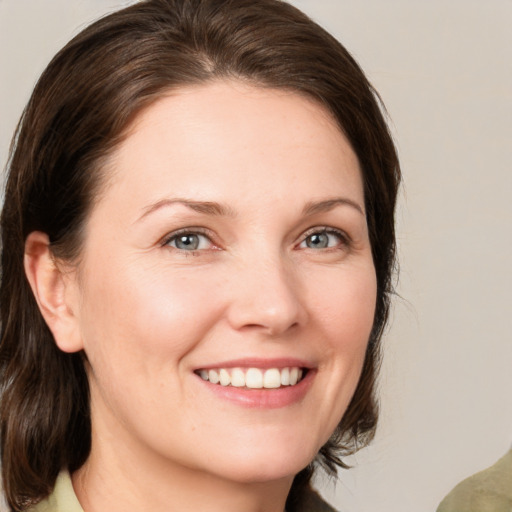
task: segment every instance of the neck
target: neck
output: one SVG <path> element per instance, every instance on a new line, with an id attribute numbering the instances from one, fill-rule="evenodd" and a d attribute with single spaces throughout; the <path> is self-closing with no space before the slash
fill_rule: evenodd
<path id="1" fill-rule="evenodd" d="M 103 443 L 93 434 L 91 454 L 85 465 L 72 475 L 73 484 L 77 497 L 85 512 L 122 512 L 132 510 L 158 512 L 207 510 L 209 512 L 238 512 L 242 509 L 246 512 L 284 512 L 285 502 L 294 477 L 289 477 L 269 482 L 240 482 L 228 480 L 215 475 L 164 460 L 135 453 L 128 453 L 108 442 Z"/>

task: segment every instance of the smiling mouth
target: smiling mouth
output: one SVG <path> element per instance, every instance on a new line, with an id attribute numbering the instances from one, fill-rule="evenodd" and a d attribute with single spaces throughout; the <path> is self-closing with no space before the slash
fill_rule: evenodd
<path id="1" fill-rule="evenodd" d="M 250 389 L 278 389 L 278 388 L 294 386 L 300 382 L 305 376 L 307 372 L 307 368 L 293 367 L 261 369 L 259 368 L 252 367 L 248 368 L 224 368 L 204 369 L 196 370 L 195 373 L 204 380 L 216 385 Z"/>

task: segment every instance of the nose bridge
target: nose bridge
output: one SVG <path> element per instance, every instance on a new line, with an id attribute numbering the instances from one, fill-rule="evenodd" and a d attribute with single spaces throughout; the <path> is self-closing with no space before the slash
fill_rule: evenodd
<path id="1" fill-rule="evenodd" d="M 287 331 L 290 327 L 302 323 L 305 318 L 305 310 L 298 277 L 292 262 L 277 250 L 275 251 L 259 251 L 239 261 L 231 283 L 231 302 L 229 312 L 230 323 L 237 329 L 246 328 L 260 329 L 272 335 L 277 335 Z"/>

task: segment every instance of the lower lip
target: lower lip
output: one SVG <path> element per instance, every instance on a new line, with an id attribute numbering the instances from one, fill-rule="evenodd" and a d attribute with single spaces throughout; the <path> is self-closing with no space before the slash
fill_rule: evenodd
<path id="1" fill-rule="evenodd" d="M 262 388 L 260 389 L 253 389 L 241 388 L 230 386 L 223 386 L 219 384 L 213 384 L 197 376 L 206 387 L 210 391 L 218 397 L 234 403 L 242 407 L 265 409 L 274 409 L 289 406 L 299 402 L 303 400 L 312 383 L 315 373 L 313 370 L 309 370 L 302 380 L 297 385 L 271 389 Z"/>

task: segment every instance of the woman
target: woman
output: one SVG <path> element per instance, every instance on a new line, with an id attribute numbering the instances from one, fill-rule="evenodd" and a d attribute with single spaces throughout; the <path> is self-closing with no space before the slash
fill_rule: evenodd
<path id="1" fill-rule="evenodd" d="M 374 389 L 380 338 L 387 318 L 394 256 L 394 210 L 399 177 L 398 159 L 373 90 L 356 63 L 338 42 L 291 5 L 275 0 L 147 0 L 113 14 L 86 28 L 55 57 L 37 84 L 15 136 L 2 215 L 1 353 L 2 375 L 1 435 L 3 482 L 8 503 L 13 510 L 127 510 L 314 510 L 324 507 L 308 485 L 317 466 L 334 474 L 343 457 L 371 440 L 377 417 Z"/>

